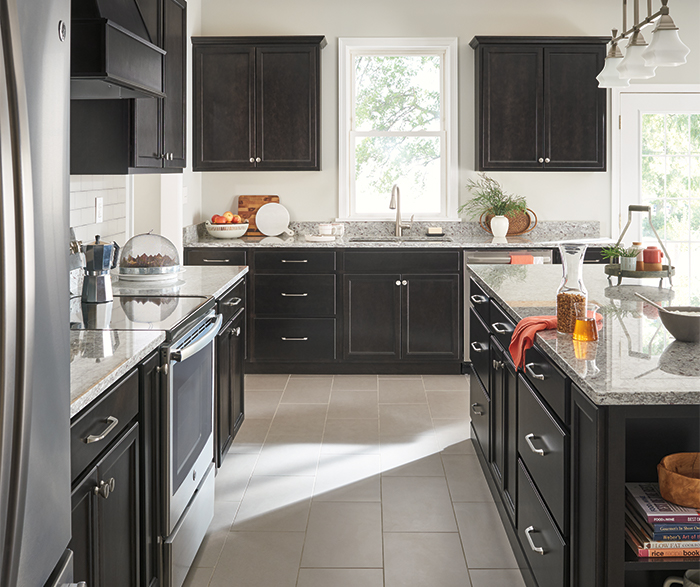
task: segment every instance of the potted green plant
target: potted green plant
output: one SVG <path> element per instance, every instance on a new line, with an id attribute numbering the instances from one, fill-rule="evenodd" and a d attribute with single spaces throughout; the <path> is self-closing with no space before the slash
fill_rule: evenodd
<path id="1" fill-rule="evenodd" d="M 636 271 L 636 258 L 639 252 L 639 249 L 635 247 L 626 248 L 620 245 L 613 245 L 615 246 L 604 247 L 601 251 L 601 256 L 606 259 L 611 263 L 619 262 L 620 266 L 620 269 L 624 271 Z"/>
<path id="2" fill-rule="evenodd" d="M 506 237 L 510 220 L 519 214 L 527 213 L 527 203 L 524 197 L 505 192 L 499 182 L 483 173 L 479 173 L 479 180 L 469 180 L 466 186 L 473 195 L 471 199 L 457 209 L 459 213 L 472 219 L 478 219 L 485 216 L 493 216 L 490 221 L 491 231 L 494 237 Z"/>

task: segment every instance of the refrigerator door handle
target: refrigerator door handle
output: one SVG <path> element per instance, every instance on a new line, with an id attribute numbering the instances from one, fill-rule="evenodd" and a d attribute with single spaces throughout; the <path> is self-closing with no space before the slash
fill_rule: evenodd
<path id="1" fill-rule="evenodd" d="M 2 268 L 5 292 L 1 318 L 4 322 L 4 337 L 14 337 L 17 343 L 8 347 L 8 338 L 2 341 L 2 369 L 9 367 L 8 358 L 14 359 L 14 377 L 5 373 L 2 394 L 6 401 L 0 408 L 3 427 L 9 423 L 11 434 L 4 434 L 4 439 L 11 441 L 11 446 L 1 446 L 2 457 L 3 479 L 8 473 L 10 481 L 2 490 L 1 512 L 6 521 L 6 529 L 0 541 L 2 556 L 0 568 L 0 585 L 17 585 L 25 506 L 31 417 L 32 373 L 35 292 L 34 273 L 34 224 L 28 110 L 17 4 L 17 0 L 0 0 L 0 36 L 2 55 L 2 94 L 0 108 L 2 112 L 1 130 L 2 200 L 1 222 L 4 235 Z M 5 458 L 8 451 L 13 455 L 8 464 Z M 9 316 L 13 309 L 16 317 Z"/>

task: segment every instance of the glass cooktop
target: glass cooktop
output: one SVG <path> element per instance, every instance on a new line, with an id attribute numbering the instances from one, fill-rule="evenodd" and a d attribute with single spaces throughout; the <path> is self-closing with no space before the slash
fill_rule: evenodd
<path id="1" fill-rule="evenodd" d="M 195 296 L 188 297 L 160 296 L 114 296 L 113 302 L 93 303 L 83 303 L 79 297 L 70 298 L 70 328 L 76 330 L 161 330 L 171 332 L 193 317 L 208 310 L 214 303 L 211 298 Z"/>

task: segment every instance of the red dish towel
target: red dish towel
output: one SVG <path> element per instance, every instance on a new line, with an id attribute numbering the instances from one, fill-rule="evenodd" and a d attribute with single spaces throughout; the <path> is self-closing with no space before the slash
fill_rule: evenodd
<path id="1" fill-rule="evenodd" d="M 552 329 L 556 329 L 557 325 L 557 316 L 535 316 L 522 319 L 517 325 L 513 333 L 509 349 L 512 358 L 517 368 L 523 368 L 525 359 L 525 351 L 533 346 L 534 339 L 538 331 Z"/>
<path id="2" fill-rule="evenodd" d="M 510 253 L 510 264 L 534 264 L 534 259 L 533 255 L 526 254 Z"/>

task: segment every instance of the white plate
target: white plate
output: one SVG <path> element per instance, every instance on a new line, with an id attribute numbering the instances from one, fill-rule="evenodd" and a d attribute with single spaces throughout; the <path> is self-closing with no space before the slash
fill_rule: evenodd
<path id="1" fill-rule="evenodd" d="M 255 217 L 255 223 L 259 231 L 267 236 L 276 236 L 286 232 L 291 235 L 293 232 L 288 230 L 290 218 L 288 210 L 282 205 L 278 203 L 267 203 L 258 210 Z"/>
<path id="2" fill-rule="evenodd" d="M 112 275 L 118 277 L 119 281 L 138 282 L 142 283 L 149 282 L 166 282 L 177 281 L 179 277 L 185 270 L 183 267 L 179 272 L 166 274 L 155 274 L 143 275 L 129 274 L 131 275 L 123 274 L 119 274 L 118 269 L 112 270 Z"/>

